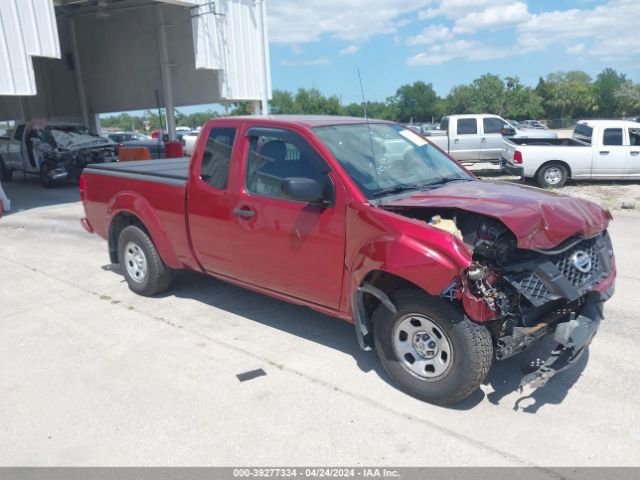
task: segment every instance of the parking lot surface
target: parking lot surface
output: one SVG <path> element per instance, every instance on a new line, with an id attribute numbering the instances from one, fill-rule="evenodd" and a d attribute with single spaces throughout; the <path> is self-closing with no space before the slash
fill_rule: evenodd
<path id="1" fill-rule="evenodd" d="M 407 396 L 392 386 L 372 353 L 359 350 L 352 325 L 197 274 L 179 273 L 171 291 L 157 298 L 142 298 L 129 291 L 121 275 L 109 263 L 104 240 L 83 232 L 78 220 L 82 213 L 76 186 L 65 186 L 50 193 L 31 183 L 4 185 L 18 211 L 0 219 L 0 426 L 0 465 L 339 465 L 444 466 L 449 465 L 640 466 L 640 403 L 638 399 L 640 283 L 638 241 L 640 217 L 618 214 L 610 227 L 620 270 L 615 297 L 605 306 L 605 320 L 589 352 L 574 369 L 559 374 L 542 389 L 520 393 L 515 390 L 528 364 L 549 345 L 494 365 L 484 386 L 461 404 L 448 408 L 433 406 Z M 236 375 L 259 369 L 267 374 L 241 382 Z"/>

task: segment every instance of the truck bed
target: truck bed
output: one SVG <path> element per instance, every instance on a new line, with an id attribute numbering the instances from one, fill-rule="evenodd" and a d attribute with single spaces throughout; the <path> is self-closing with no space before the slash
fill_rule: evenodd
<path id="1" fill-rule="evenodd" d="M 147 181 L 159 183 L 166 183 L 176 185 L 186 185 L 189 172 L 189 158 L 183 159 L 163 159 L 123 162 L 100 164 L 91 164 L 86 167 L 85 172 Z"/>
<path id="2" fill-rule="evenodd" d="M 508 138 L 504 141 L 513 143 L 517 145 L 538 146 L 569 146 L 590 147 L 590 144 L 571 138 L 554 138 L 556 139 L 548 138 Z"/>

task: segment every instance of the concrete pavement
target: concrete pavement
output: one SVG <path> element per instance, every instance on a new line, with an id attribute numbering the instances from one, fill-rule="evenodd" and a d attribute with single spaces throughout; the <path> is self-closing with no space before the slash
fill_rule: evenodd
<path id="1" fill-rule="evenodd" d="M 637 387 L 640 295 L 639 216 L 617 216 L 611 227 L 620 273 L 615 297 L 605 306 L 606 319 L 588 354 L 577 367 L 551 380 L 548 385 L 525 398 L 514 390 L 536 351 L 494 365 L 485 386 L 462 404 L 449 409 L 414 400 L 392 387 L 373 354 L 359 351 L 352 325 L 196 274 L 180 273 L 171 291 L 159 298 L 140 298 L 129 291 L 121 276 L 110 269 L 105 242 L 80 228 L 81 205 L 60 203 L 27 210 L 0 218 L 0 465 L 383 465 L 402 466 L 490 465 L 593 466 L 640 465 L 640 412 Z M 267 374 L 242 383 L 235 375 L 260 368 Z"/>

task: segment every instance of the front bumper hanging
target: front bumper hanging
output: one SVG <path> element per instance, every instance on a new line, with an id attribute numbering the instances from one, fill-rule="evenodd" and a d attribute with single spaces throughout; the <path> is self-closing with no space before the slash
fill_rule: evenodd
<path id="1" fill-rule="evenodd" d="M 575 365 L 591 342 L 596 333 L 603 316 L 602 300 L 587 303 L 579 316 L 558 324 L 554 334 L 554 340 L 559 343 L 552 351 L 549 356 L 537 370 L 523 377 L 519 386 L 521 392 L 527 384 L 534 389 L 544 386 L 548 380 L 558 373 Z"/>

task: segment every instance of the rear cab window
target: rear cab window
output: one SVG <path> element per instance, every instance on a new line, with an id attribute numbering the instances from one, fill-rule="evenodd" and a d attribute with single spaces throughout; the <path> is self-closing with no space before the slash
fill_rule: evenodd
<path id="1" fill-rule="evenodd" d="M 16 140 L 22 141 L 22 140 L 24 133 L 25 127 L 24 125 L 20 125 L 16 128 L 14 138 Z"/>
<path id="2" fill-rule="evenodd" d="M 233 146 L 236 135 L 236 128 L 228 128 L 230 127 L 217 128 L 213 127 L 210 131 L 206 142 L 202 160 L 200 178 L 211 187 L 222 190 L 227 188 Z"/>
<path id="3" fill-rule="evenodd" d="M 467 119 L 458 119 L 457 124 L 457 135 L 472 135 L 478 133 L 477 128 L 477 120 L 474 118 Z"/>
<path id="4" fill-rule="evenodd" d="M 593 132 L 593 128 L 585 124 L 578 123 L 575 127 L 573 135 L 575 138 L 590 144 L 591 142 Z"/>
<path id="5" fill-rule="evenodd" d="M 630 128 L 628 129 L 630 144 L 632 146 L 640 146 L 640 128 Z"/>

